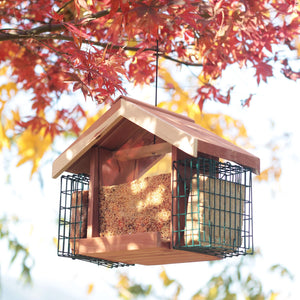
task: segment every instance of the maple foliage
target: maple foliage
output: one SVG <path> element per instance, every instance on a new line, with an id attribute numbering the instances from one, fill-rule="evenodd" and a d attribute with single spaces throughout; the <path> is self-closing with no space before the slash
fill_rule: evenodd
<path id="1" fill-rule="evenodd" d="M 165 87 L 167 90 L 169 86 L 172 86 L 171 99 L 168 101 L 161 101 L 158 106 L 180 114 L 185 114 L 204 128 L 213 132 L 219 136 L 245 148 L 251 148 L 252 146 L 246 129 L 243 122 L 225 114 L 211 113 L 203 113 L 200 108 L 199 105 L 192 101 L 189 90 L 185 90 L 175 81 L 170 72 L 166 69 L 160 69 L 165 82 Z"/>
<path id="2" fill-rule="evenodd" d="M 254 148 L 243 121 L 232 117 L 223 113 L 210 113 L 201 111 L 199 105 L 192 101 L 192 89 L 183 89 L 180 84 L 175 80 L 170 72 L 163 67 L 160 71 L 164 81 L 164 88 L 167 90 L 171 97 L 168 101 L 163 101 L 158 104 L 158 106 L 177 113 L 186 115 L 188 116 L 204 128 L 209 130 L 221 137 L 237 145 L 247 149 Z M 267 181 L 272 179 L 279 183 L 282 172 L 281 156 L 283 150 L 289 145 L 290 135 L 286 133 L 270 139 L 266 139 L 264 144 L 255 146 L 256 150 L 260 148 L 268 149 L 269 153 L 269 159 L 268 166 L 261 171 L 260 175 L 254 177 L 256 181 Z M 148 171 L 148 175 L 159 174 L 162 170 L 167 173 L 171 164 L 168 158 L 164 158 L 158 168 L 153 168 Z M 252 96 L 251 94 L 248 99 L 242 101 L 242 106 L 249 106 Z M 201 75 L 196 80 L 203 82 L 203 79 Z"/>
<path id="3" fill-rule="evenodd" d="M 299 54 L 300 6 L 297 1 L 269 0 L 242 0 L 238 1 L 220 0 L 141 0 L 137 1 L 119 0 L 0 0 L 0 78 L 5 77 L 5 85 L 0 80 L 0 147 L 9 146 L 11 140 L 8 131 L 20 133 L 31 131 L 36 138 L 42 135 L 51 142 L 59 135 L 66 131 L 78 134 L 82 130 L 77 121 L 86 117 L 86 113 L 77 103 L 67 108 L 58 105 L 62 95 L 80 90 L 86 99 L 90 97 L 100 103 L 111 103 L 117 95 L 126 93 L 125 86 L 128 81 L 138 84 L 149 84 L 155 80 L 155 56 L 158 42 L 158 56 L 180 65 L 196 66 L 202 79 L 192 101 L 202 109 L 205 102 L 209 99 L 226 104 L 230 103 L 232 87 L 228 87 L 228 91 L 221 91 L 215 83 L 230 65 L 237 64 L 241 67 L 253 67 L 258 85 L 272 76 L 275 63 L 280 65 L 284 76 L 293 80 L 300 79 L 299 70 L 294 70 L 288 59 L 282 58 L 276 46 L 281 45 Z M 18 90 L 27 91 L 31 96 L 30 102 L 18 103 L 12 108 L 8 106 L 13 96 Z M 30 108 L 29 114 L 18 114 L 18 107 Z M 250 105 L 251 94 L 244 104 Z"/>

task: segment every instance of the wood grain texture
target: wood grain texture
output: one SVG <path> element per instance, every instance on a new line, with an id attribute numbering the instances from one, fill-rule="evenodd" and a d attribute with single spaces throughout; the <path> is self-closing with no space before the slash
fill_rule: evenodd
<path id="1" fill-rule="evenodd" d="M 124 161 L 143 158 L 145 157 L 163 155 L 171 152 L 171 145 L 167 143 L 161 143 L 157 144 L 154 144 L 150 145 L 131 148 L 120 150 L 115 151 L 113 155 L 116 159 L 120 161 Z"/>
<path id="2" fill-rule="evenodd" d="M 109 260 L 116 262 L 121 262 L 129 264 L 156 265 L 201 261 L 219 260 L 218 257 L 197 253 L 172 249 L 169 242 L 163 242 L 161 239 L 160 233 L 156 232 L 147 232 L 145 233 L 139 233 L 135 234 L 110 237 L 103 237 L 82 239 L 78 241 L 78 254 L 86 256 Z"/>
<path id="3" fill-rule="evenodd" d="M 90 173 L 89 194 L 88 209 L 87 232 L 87 237 L 94 237 L 98 236 L 99 231 L 99 227 L 98 208 L 98 203 L 99 203 L 98 199 L 99 193 L 98 195 L 99 185 L 99 149 L 98 147 L 94 147 L 90 150 L 91 152 L 90 167 Z"/>

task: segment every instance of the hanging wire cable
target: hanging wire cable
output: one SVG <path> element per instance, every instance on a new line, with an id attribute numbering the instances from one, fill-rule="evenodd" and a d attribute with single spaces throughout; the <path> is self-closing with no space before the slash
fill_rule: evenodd
<path id="1" fill-rule="evenodd" d="M 157 96 L 158 92 L 158 61 L 159 53 L 158 42 L 158 38 L 156 41 L 156 66 L 155 83 L 155 107 L 157 107 L 158 101 L 158 94 Z M 153 145 L 154 144 L 156 143 L 156 136 L 154 135 Z"/>
<path id="2" fill-rule="evenodd" d="M 158 99 L 156 98 L 158 98 L 157 94 L 158 90 L 158 61 L 159 53 L 158 42 L 158 38 L 156 41 L 156 68 L 155 83 L 155 108 L 157 105 Z"/>

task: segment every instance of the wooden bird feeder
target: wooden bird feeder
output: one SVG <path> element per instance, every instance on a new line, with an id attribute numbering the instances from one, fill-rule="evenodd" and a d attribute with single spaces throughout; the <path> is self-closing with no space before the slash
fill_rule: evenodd
<path id="1" fill-rule="evenodd" d="M 58 255 L 85 260 L 110 267 L 115 267 L 135 264 L 150 265 L 216 260 L 224 257 L 249 253 L 253 251 L 252 214 L 252 172 L 259 174 L 260 159 L 196 124 L 192 119 L 121 95 L 107 112 L 102 116 L 53 162 L 53 179 L 65 172 L 72 173 L 61 177 L 58 243 Z"/>

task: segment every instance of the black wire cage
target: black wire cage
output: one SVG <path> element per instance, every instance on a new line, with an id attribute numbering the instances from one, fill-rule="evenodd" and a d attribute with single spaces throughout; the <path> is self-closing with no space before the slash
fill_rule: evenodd
<path id="1" fill-rule="evenodd" d="M 199 158 L 186 159 L 173 162 L 173 170 L 177 177 L 173 179 L 173 185 L 172 198 L 173 203 L 172 210 L 172 220 L 173 224 L 172 237 L 172 244 L 174 249 L 197 252 L 215 256 L 222 258 L 253 253 L 253 222 L 252 199 L 252 183 L 251 170 L 228 162 L 224 163 L 209 158 L 197 157 Z"/>
<path id="2" fill-rule="evenodd" d="M 129 266 L 123 263 L 110 261 L 91 257 L 84 256 L 77 254 L 77 240 L 87 237 L 87 226 L 88 204 L 89 182 L 89 176 L 80 174 L 81 175 L 73 174 L 71 175 L 62 175 L 60 185 L 61 189 L 60 194 L 59 215 L 58 238 L 58 245 L 57 252 L 58 256 L 81 260 L 93 263 L 110 268 Z"/>

